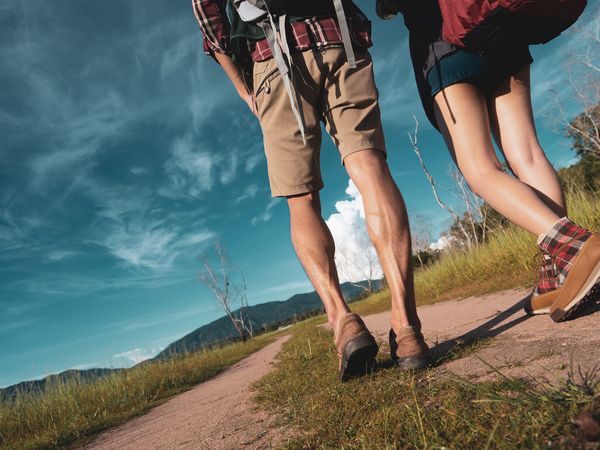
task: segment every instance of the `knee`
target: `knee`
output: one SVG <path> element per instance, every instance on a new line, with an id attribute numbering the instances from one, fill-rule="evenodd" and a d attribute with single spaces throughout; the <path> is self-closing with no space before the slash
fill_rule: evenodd
<path id="1" fill-rule="evenodd" d="M 510 156 L 506 158 L 508 164 L 515 175 L 520 178 L 525 176 L 533 171 L 536 171 L 539 167 L 547 165 L 548 161 L 546 156 L 539 144 L 535 143 L 519 149 L 519 151 L 513 152 L 508 152 Z"/>
<path id="2" fill-rule="evenodd" d="M 461 171 L 471 191 L 479 197 L 484 197 L 485 188 L 492 182 L 495 177 L 495 175 L 503 173 L 503 169 L 500 163 L 498 163 L 488 167 L 479 167 L 473 166 L 465 167 L 461 167 Z"/>
<path id="3" fill-rule="evenodd" d="M 286 197 L 291 215 L 294 211 L 302 209 L 303 210 L 309 209 L 314 211 L 320 214 L 320 197 L 318 191 L 314 191 L 310 192 Z"/>
<path id="4" fill-rule="evenodd" d="M 349 175 L 353 179 L 360 177 L 364 178 L 367 177 L 375 176 L 379 178 L 389 173 L 389 170 L 383 152 L 374 149 L 372 150 L 364 150 L 351 154 L 344 159 L 344 164 Z"/>

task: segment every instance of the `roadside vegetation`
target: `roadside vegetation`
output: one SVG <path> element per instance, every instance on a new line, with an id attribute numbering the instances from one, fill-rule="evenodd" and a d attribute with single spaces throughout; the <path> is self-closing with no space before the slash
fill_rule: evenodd
<path id="1" fill-rule="evenodd" d="M 449 448 L 457 449 L 576 448 L 585 445 L 585 434 L 573 424 L 573 420 L 597 416 L 600 412 L 600 380 L 592 373 L 574 376 L 557 386 L 543 385 L 535 386 L 521 380 L 499 376 L 496 382 L 472 383 L 464 379 L 443 374 L 435 368 L 415 373 L 399 373 L 395 368 L 384 368 L 389 351 L 384 345 L 380 351 L 382 368 L 372 375 L 342 384 L 336 378 L 337 355 L 332 344 L 331 332 L 321 327 L 301 326 L 284 346 L 275 369 L 257 384 L 256 400 L 265 410 L 279 413 L 281 424 L 292 425 L 292 437 L 286 447 L 294 449 L 314 448 L 351 449 Z M 447 359 L 464 357 L 480 345 L 474 344 L 449 355 Z"/>
<path id="2" fill-rule="evenodd" d="M 83 383 L 75 377 L 67 382 L 51 386 L 42 394 L 19 394 L 15 401 L 0 403 L 0 448 L 13 449 L 45 449 L 70 448 L 77 444 L 81 444 L 100 431 L 125 422 L 160 404 L 165 400 L 198 384 L 216 375 L 228 367 L 270 343 L 279 334 L 269 333 L 250 340 L 209 350 L 193 353 L 166 361 L 154 361 L 139 365 L 129 370 L 113 374 L 92 383 Z"/>
<path id="3" fill-rule="evenodd" d="M 510 224 L 500 223 L 490 231 L 484 244 L 465 249 L 460 243 L 438 255 L 430 256 L 429 263 L 415 271 L 415 288 L 418 305 L 430 304 L 445 300 L 463 298 L 508 289 L 533 286 L 536 279 L 536 268 L 539 264 L 534 237 L 527 232 Z M 600 163 L 595 164 L 586 161 L 561 171 L 560 175 L 565 187 L 569 216 L 576 222 L 593 230 L 600 230 L 600 188 L 597 184 L 600 179 Z M 383 290 L 352 308 L 360 314 L 369 314 L 386 311 L 390 306 L 389 291 Z"/>
<path id="4" fill-rule="evenodd" d="M 22 393 L 13 401 L 0 401 L 0 449 L 42 449 L 69 448 L 86 442 L 99 432 L 123 423 L 168 399 L 216 375 L 250 354 L 262 348 L 284 332 L 294 335 L 285 346 L 276 369 L 258 384 L 257 397 L 260 404 L 281 414 L 282 420 L 297 429 L 296 437 L 288 444 L 292 448 L 525 448 L 570 448 L 582 445 L 581 436 L 575 437 L 572 421 L 581 413 L 597 417 L 600 413 L 600 380 L 592 373 L 570 378 L 559 386 L 530 385 L 523 381 L 499 376 L 500 381 L 474 384 L 456 377 L 440 377 L 437 369 L 411 374 L 398 374 L 397 370 L 384 368 L 360 381 L 340 385 L 335 376 L 336 358 L 330 332 L 316 325 L 326 322 L 322 315 L 298 323 L 288 329 L 255 336 L 240 330 L 243 342 L 231 343 L 219 348 L 190 353 L 165 361 L 152 361 L 89 383 L 76 379 L 51 386 L 41 394 Z M 423 266 L 414 273 L 418 305 L 532 285 L 535 279 L 535 241 L 525 232 L 497 219 L 480 244 L 467 247 L 458 244 L 443 253 L 418 261 Z M 600 231 L 600 161 L 578 150 L 582 159 L 577 165 L 561 171 L 571 218 L 582 225 Z M 352 304 L 352 309 L 363 315 L 389 310 L 389 291 L 384 289 Z M 449 354 L 449 359 L 463 357 L 482 343 Z"/>

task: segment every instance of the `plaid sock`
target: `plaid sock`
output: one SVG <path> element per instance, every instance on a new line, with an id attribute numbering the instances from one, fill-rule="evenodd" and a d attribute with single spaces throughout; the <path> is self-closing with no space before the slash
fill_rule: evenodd
<path id="1" fill-rule="evenodd" d="M 544 294 L 555 290 L 560 287 L 557 274 L 556 275 L 554 261 L 552 257 L 543 252 L 542 253 L 542 260 L 538 270 L 537 282 L 533 294 L 535 296 Z"/>
<path id="2" fill-rule="evenodd" d="M 575 258 L 585 242 L 592 234 L 590 231 L 577 225 L 565 217 L 559 220 L 552 228 L 549 233 L 541 238 L 538 245 L 541 250 L 553 260 L 554 268 L 554 272 L 558 278 L 558 284 L 562 285 L 571 267 L 573 259 Z"/>

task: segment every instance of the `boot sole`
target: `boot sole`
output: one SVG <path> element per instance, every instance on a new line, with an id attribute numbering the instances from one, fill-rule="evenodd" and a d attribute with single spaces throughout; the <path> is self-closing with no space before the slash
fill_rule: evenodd
<path id="1" fill-rule="evenodd" d="M 371 334 L 366 333 L 356 337 L 346 344 L 342 356 L 342 362 L 339 375 L 340 381 L 344 382 L 356 377 L 363 376 L 373 371 L 375 364 L 375 358 L 379 349 L 375 340 Z"/>
<path id="2" fill-rule="evenodd" d="M 402 358 L 397 359 L 395 362 L 398 368 L 403 371 L 408 371 L 417 370 L 425 368 L 430 365 L 430 358 L 426 355 L 415 356 Z"/>
<path id="3" fill-rule="evenodd" d="M 531 301 L 527 301 L 524 305 L 523 308 L 526 314 L 530 316 L 541 315 L 549 314 L 550 312 L 550 308 L 545 308 L 534 310 L 531 305 Z"/>
<path id="4" fill-rule="evenodd" d="M 585 304 L 600 297 L 600 262 L 598 262 L 582 288 L 576 296 L 564 307 L 557 307 L 551 314 L 551 318 L 556 322 L 563 322 L 573 317 L 577 311 L 581 310 Z"/>

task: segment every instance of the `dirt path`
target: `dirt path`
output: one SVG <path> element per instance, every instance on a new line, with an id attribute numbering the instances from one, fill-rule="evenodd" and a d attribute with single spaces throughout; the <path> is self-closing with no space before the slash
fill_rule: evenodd
<path id="1" fill-rule="evenodd" d="M 594 305 L 583 317 L 561 324 L 554 324 L 548 316 L 526 317 L 520 304 L 528 292 L 513 290 L 491 295 L 430 305 L 419 308 L 425 336 L 437 358 L 445 355 L 458 343 L 465 343 L 484 338 L 477 350 L 441 366 L 439 374 L 450 371 L 476 380 L 496 376 L 490 365 L 507 375 L 554 379 L 566 375 L 572 364 L 575 369 L 589 370 L 600 361 L 600 305 Z M 271 419 L 266 415 L 255 410 L 249 400 L 248 387 L 268 372 L 274 359 L 286 338 L 284 337 L 242 361 L 212 380 L 208 381 L 118 428 L 106 432 L 86 448 L 93 449 L 218 449 L 260 449 L 277 447 L 286 437 L 285 431 L 272 426 Z M 389 312 L 365 317 L 366 324 L 380 339 L 386 339 L 389 326 Z"/>
<path id="2" fill-rule="evenodd" d="M 247 448 L 245 449 L 263 449 L 275 447 L 285 436 L 283 432 L 272 426 L 271 420 L 266 414 L 256 411 L 249 401 L 248 387 L 268 372 L 274 359 L 289 336 L 285 336 L 236 364 L 215 378 L 199 385 L 193 389 L 175 397 L 144 415 L 101 435 L 84 449 L 123 450 L 180 449 L 209 450 Z"/>
<path id="3" fill-rule="evenodd" d="M 480 340 L 480 347 L 474 352 L 440 366 L 441 372 L 448 371 L 477 381 L 497 376 L 495 369 L 508 376 L 554 380 L 567 375 L 570 369 L 588 371 L 600 363 L 600 305 L 591 305 L 580 318 L 559 324 L 554 323 L 548 315 L 529 317 L 523 313 L 522 302 L 529 292 L 521 290 L 511 290 L 484 296 L 420 307 L 419 312 L 423 325 L 423 331 L 436 359 L 446 355 L 458 343 L 467 343 Z M 389 312 L 366 317 L 365 321 L 373 333 L 386 340 L 389 327 Z"/>

